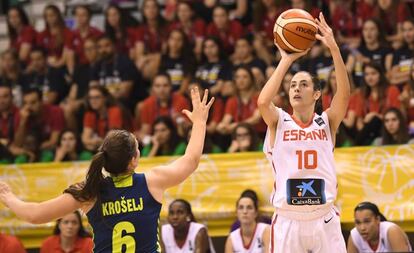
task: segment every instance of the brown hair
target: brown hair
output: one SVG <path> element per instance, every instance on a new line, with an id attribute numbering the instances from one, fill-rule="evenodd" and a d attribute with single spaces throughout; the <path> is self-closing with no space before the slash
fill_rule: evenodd
<path id="1" fill-rule="evenodd" d="M 105 138 L 97 153 L 94 156 L 88 170 L 85 181 L 72 185 L 63 192 L 65 193 L 69 193 L 77 200 L 81 202 L 85 202 L 99 197 L 100 188 L 104 182 L 105 177 L 102 173 L 102 167 L 108 172 L 114 175 L 118 175 L 127 172 L 129 163 L 133 157 L 137 156 L 137 144 L 135 137 L 129 132 L 125 130 L 111 130 Z"/>

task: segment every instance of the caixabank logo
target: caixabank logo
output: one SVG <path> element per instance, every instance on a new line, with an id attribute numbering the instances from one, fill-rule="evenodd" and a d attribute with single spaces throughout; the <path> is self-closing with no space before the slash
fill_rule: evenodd
<path id="1" fill-rule="evenodd" d="M 287 201 L 289 205 L 320 205 L 326 203 L 325 192 L 325 183 L 323 179 L 307 178 L 309 179 L 288 179 L 286 184 L 287 190 Z"/>

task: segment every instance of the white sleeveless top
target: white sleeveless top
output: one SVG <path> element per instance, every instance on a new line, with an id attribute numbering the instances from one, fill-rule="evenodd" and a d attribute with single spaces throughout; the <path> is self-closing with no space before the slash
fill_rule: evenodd
<path id="1" fill-rule="evenodd" d="M 279 108 L 277 108 L 279 115 L 274 146 L 270 147 L 269 132 L 268 128 L 264 144 L 264 151 L 273 169 L 273 174 L 275 180 L 270 202 L 276 207 L 276 214 L 280 214 L 295 219 L 313 219 L 324 215 L 332 205 L 337 195 L 337 183 L 333 152 L 334 148 L 332 140 L 328 117 L 325 111 L 320 115 L 315 113 L 309 125 L 305 126 L 301 123 L 296 121 L 293 117 Z M 302 214 L 306 211 L 306 215 Z"/>
<path id="2" fill-rule="evenodd" d="M 196 237 L 201 228 L 207 228 L 203 224 L 191 222 L 186 240 L 182 248 L 179 247 L 176 242 L 174 236 L 174 231 L 173 227 L 169 224 L 163 225 L 161 231 L 162 229 L 162 239 L 165 249 L 165 253 L 186 253 L 195 251 L 195 243 Z M 209 241 L 210 253 L 215 253 L 215 252 L 210 236 Z"/>
<path id="3" fill-rule="evenodd" d="M 267 253 L 264 247 L 263 240 L 263 233 L 266 228 L 270 226 L 269 225 L 264 223 L 257 223 L 256 229 L 254 235 L 249 244 L 250 245 L 244 246 L 243 241 L 241 233 L 241 228 L 237 228 L 239 229 L 233 231 L 230 235 L 231 240 L 233 249 L 233 252 L 242 253 Z"/>
<path id="4" fill-rule="evenodd" d="M 382 221 L 381 223 L 380 221 L 379 236 L 379 244 L 376 250 L 374 251 L 370 246 L 367 241 L 365 241 L 355 227 L 351 231 L 351 235 L 353 243 L 360 253 L 365 252 L 363 253 L 376 252 L 391 252 L 391 249 L 389 241 L 387 236 L 388 230 L 391 227 L 397 225 L 393 223 L 386 221 Z M 409 246 L 410 251 L 411 251 L 411 247 L 407 237 L 407 243 Z"/>

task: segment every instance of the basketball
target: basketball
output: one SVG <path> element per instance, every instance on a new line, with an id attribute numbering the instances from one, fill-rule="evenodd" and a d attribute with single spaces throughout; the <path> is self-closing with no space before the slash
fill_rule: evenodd
<path id="1" fill-rule="evenodd" d="M 307 12 L 301 9 L 291 9 L 284 12 L 278 17 L 274 26 L 274 35 L 275 43 L 280 47 L 286 51 L 290 53 L 295 52 L 302 52 L 311 47 L 316 40 L 315 36 L 318 30 L 317 24 L 315 22 L 313 17 Z"/>

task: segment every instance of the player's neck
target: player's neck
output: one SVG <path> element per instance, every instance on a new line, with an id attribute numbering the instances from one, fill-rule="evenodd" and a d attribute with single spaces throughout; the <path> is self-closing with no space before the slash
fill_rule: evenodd
<path id="1" fill-rule="evenodd" d="M 309 109 L 296 110 L 296 108 L 293 112 L 293 114 L 294 118 L 305 124 L 309 122 L 312 118 L 314 114 L 314 109 L 312 108 L 307 108 Z"/>
<path id="2" fill-rule="evenodd" d="M 243 236 L 251 238 L 254 234 L 255 232 L 257 223 L 256 222 L 252 222 L 252 223 L 245 224 L 241 224 L 241 228 L 242 234 Z"/>

